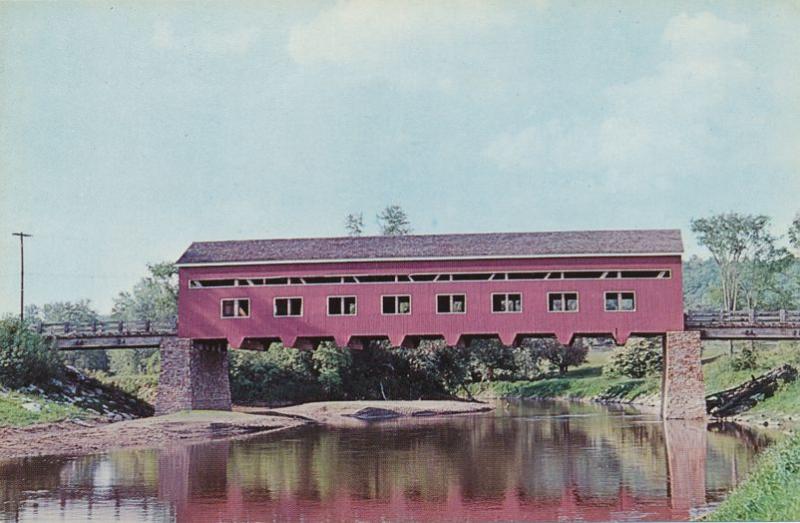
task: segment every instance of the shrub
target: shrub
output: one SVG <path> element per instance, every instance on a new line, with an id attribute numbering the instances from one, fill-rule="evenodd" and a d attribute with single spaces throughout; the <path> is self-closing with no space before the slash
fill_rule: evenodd
<path id="1" fill-rule="evenodd" d="M 346 348 L 341 349 L 329 342 L 325 342 L 313 352 L 311 357 L 314 369 L 319 385 L 330 399 L 338 399 L 342 397 L 345 383 L 346 375 L 349 371 L 352 364 L 352 359 L 350 350 Z"/>
<path id="2" fill-rule="evenodd" d="M 746 343 L 740 352 L 734 355 L 731 361 L 731 366 L 733 370 L 739 371 L 756 369 L 758 366 L 758 360 L 757 353 L 752 342 Z"/>
<path id="3" fill-rule="evenodd" d="M 17 388 L 32 384 L 37 385 L 47 384 L 51 379 L 59 374 L 62 368 L 61 361 L 55 349 L 50 346 L 43 337 L 29 329 L 29 324 L 14 318 L 7 317 L 0 320 L 0 383 L 12 388 Z"/>
<path id="4" fill-rule="evenodd" d="M 527 342 L 539 357 L 548 361 L 553 369 L 558 371 L 560 375 L 564 375 L 570 366 L 577 366 L 585 362 L 589 349 L 588 345 L 577 339 L 572 344 L 566 345 L 562 344 L 554 339 L 532 339 Z"/>
<path id="5" fill-rule="evenodd" d="M 234 401 L 283 402 L 294 402 L 323 399 L 323 392 L 317 380 L 313 369 L 312 352 L 285 347 L 279 344 L 274 344 L 264 352 L 234 350 L 229 352 L 229 372 L 232 397 Z"/>
<path id="6" fill-rule="evenodd" d="M 604 368 L 604 373 L 635 378 L 641 378 L 660 373 L 663 365 L 663 354 L 661 341 L 657 338 L 630 338 L 624 346 L 615 350 L 610 359 Z"/>

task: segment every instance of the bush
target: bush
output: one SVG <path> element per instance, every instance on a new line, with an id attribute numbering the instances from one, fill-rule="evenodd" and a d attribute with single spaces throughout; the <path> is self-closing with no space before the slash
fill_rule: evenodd
<path id="1" fill-rule="evenodd" d="M 322 389 L 330 399 L 337 399 L 342 397 L 345 385 L 346 375 L 349 371 L 352 364 L 352 359 L 350 350 L 346 348 L 342 349 L 338 348 L 332 343 L 324 343 L 312 353 L 312 358 L 313 368 L 316 374 L 317 381 Z"/>
<path id="2" fill-rule="evenodd" d="M 604 368 L 604 372 L 612 375 L 625 376 L 633 378 L 640 378 L 660 373 L 663 366 L 663 354 L 661 341 L 657 338 L 630 338 L 624 346 L 614 351 L 609 361 Z"/>
<path id="3" fill-rule="evenodd" d="M 29 385 L 41 385 L 46 384 L 54 377 L 58 375 L 63 367 L 56 350 L 51 347 L 42 336 L 30 330 L 29 324 L 7 316 L 0 321 L 0 383 L 8 387 L 17 388 Z"/>
<path id="4" fill-rule="evenodd" d="M 577 338 L 572 344 L 566 345 L 562 344 L 554 339 L 533 339 L 528 342 L 532 349 L 539 358 L 547 360 L 553 370 L 557 370 L 560 375 L 564 375 L 570 366 L 577 366 L 585 362 L 590 347 Z"/>
<path id="5" fill-rule="evenodd" d="M 758 360 L 757 353 L 752 342 L 748 343 L 747 342 L 739 353 L 734 355 L 731 361 L 731 365 L 732 369 L 737 371 L 746 370 L 750 370 L 758 368 Z"/>
<path id="6" fill-rule="evenodd" d="M 281 403 L 319 400 L 324 398 L 323 391 L 316 378 L 313 368 L 312 352 L 284 347 L 279 344 L 274 344 L 264 352 L 234 350 L 229 352 L 229 369 L 231 390 L 233 401 Z"/>

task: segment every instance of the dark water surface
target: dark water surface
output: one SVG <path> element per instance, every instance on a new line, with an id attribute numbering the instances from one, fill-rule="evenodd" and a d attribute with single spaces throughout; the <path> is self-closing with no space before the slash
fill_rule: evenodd
<path id="1" fill-rule="evenodd" d="M 296 431 L 240 441 L 221 441 L 156 450 L 130 450 L 75 458 L 45 457 L 0 461 L 0 518 L 5 520 L 110 521 L 170 520 L 191 521 L 227 521 L 450 520 L 686 520 L 723 499 L 727 491 L 745 476 L 757 454 L 772 442 L 769 435 L 732 426 L 714 426 L 685 422 L 662 422 L 651 415 L 600 406 L 549 402 L 501 402 L 496 412 L 478 415 L 372 423 L 356 429 L 303 428 Z"/>

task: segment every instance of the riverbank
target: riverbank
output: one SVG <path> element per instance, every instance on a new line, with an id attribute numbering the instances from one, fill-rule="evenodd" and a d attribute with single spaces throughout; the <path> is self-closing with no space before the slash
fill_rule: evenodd
<path id="1" fill-rule="evenodd" d="M 564 399 L 576 401 L 629 404 L 650 409 L 660 407 L 660 376 L 654 376 L 638 379 L 603 374 L 603 367 L 611 354 L 599 352 L 590 355 L 588 363 L 569 371 L 565 375 L 532 381 L 501 381 L 470 384 L 470 394 L 479 399 Z M 787 363 L 800 368 L 800 345 L 790 342 L 767 344 L 758 347 L 758 361 L 752 369 L 739 370 L 735 369 L 726 344 L 718 342 L 704 342 L 703 365 L 706 394 L 714 393 L 743 383 L 755 376 Z M 750 410 L 725 420 L 758 427 L 777 428 L 789 433 L 797 431 L 800 426 L 800 380 L 780 387 L 772 397 L 765 398 Z"/>
<path id="2" fill-rule="evenodd" d="M 177 442 L 186 443 L 226 438 L 230 439 L 291 429 L 302 425 L 316 423 L 340 426 L 363 424 L 368 420 L 423 416 L 440 416 L 490 411 L 492 406 L 483 403 L 452 401 L 354 401 L 350 402 L 319 402 L 275 409 L 242 408 L 232 412 L 220 411 L 187 411 L 169 415 L 110 423 L 101 418 L 70 420 L 13 427 L 0 427 L 0 458 L 7 458 L 42 455 L 77 455 L 94 453 L 129 447 L 158 447 Z"/>
<path id="3" fill-rule="evenodd" d="M 581 366 L 568 371 L 564 375 L 531 381 L 499 381 L 470 384 L 469 390 L 473 397 L 483 400 L 494 399 L 560 399 L 606 403 L 622 403 L 648 407 L 658 407 L 660 403 L 660 378 L 656 376 L 638 379 L 621 376 L 613 376 L 603 373 L 603 367 L 609 358 L 610 352 L 590 354 L 588 362 Z"/>
<path id="4" fill-rule="evenodd" d="M 800 433 L 777 444 L 761 457 L 756 468 L 722 503 L 716 510 L 703 519 L 709 521 L 797 521 L 800 517 L 800 498 L 797 494 L 800 490 Z"/>

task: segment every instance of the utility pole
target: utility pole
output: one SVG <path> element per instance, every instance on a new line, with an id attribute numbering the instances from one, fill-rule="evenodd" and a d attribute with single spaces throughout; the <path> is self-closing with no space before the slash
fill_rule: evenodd
<path id="1" fill-rule="evenodd" d="M 23 232 L 18 232 L 16 233 L 12 233 L 12 236 L 18 236 L 20 240 L 20 258 L 21 262 L 20 269 L 21 267 L 20 276 L 20 322 L 24 321 L 24 238 L 33 236 Z"/>

